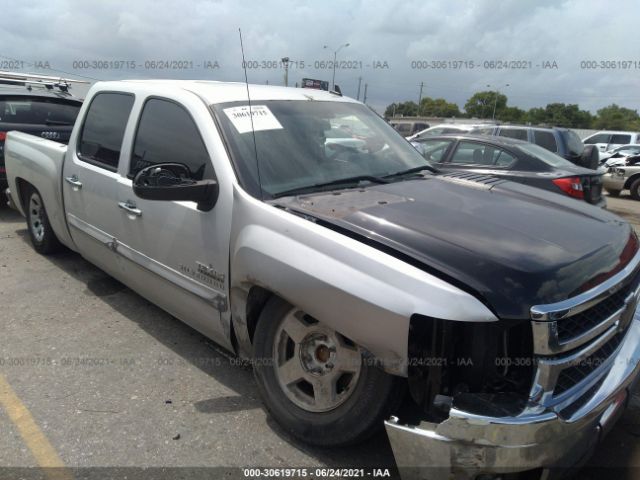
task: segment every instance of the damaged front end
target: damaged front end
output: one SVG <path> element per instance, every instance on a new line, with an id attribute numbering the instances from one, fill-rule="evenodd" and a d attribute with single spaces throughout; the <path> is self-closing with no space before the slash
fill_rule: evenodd
<path id="1" fill-rule="evenodd" d="M 530 320 L 468 323 L 417 316 L 412 317 L 409 344 L 408 384 L 414 406 L 386 422 L 386 428 L 402 478 L 441 479 L 497 478 L 506 473 L 530 472 L 533 478 L 550 478 L 582 463 L 624 410 L 630 391 L 638 375 L 640 359 L 640 312 L 637 308 L 640 291 L 640 253 L 625 269 L 599 286 L 564 302 L 532 307 Z"/>

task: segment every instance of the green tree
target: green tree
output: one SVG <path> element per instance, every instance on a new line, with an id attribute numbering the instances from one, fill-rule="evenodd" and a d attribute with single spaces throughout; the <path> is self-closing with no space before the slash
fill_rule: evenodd
<path id="1" fill-rule="evenodd" d="M 496 118 L 502 122 L 517 123 L 522 123 L 525 117 L 526 113 L 525 111 L 517 107 L 504 107 L 504 108 L 496 112 Z"/>
<path id="2" fill-rule="evenodd" d="M 449 118 L 452 117 L 459 117 L 462 115 L 457 104 L 448 102 L 442 98 L 433 99 L 429 97 L 426 97 L 421 100 L 418 116 L 428 116 Z"/>
<path id="3" fill-rule="evenodd" d="M 507 103 L 507 99 L 506 95 L 498 93 L 494 91 L 483 91 L 477 92 L 465 102 L 465 110 L 468 116 L 479 118 L 492 118 L 495 104 L 496 118 L 498 117 L 498 112 L 506 108 Z"/>
<path id="4" fill-rule="evenodd" d="M 623 130 L 637 130 L 640 126 L 640 118 L 636 110 L 632 110 L 627 108 L 621 107 L 615 104 L 599 109 L 594 123 L 594 127 L 598 129 Z"/>
<path id="5" fill-rule="evenodd" d="M 528 111 L 523 118 L 523 122 L 535 125 L 546 125 L 573 128 L 591 128 L 593 117 L 590 112 L 584 110 L 580 110 L 578 105 L 574 104 L 552 103 L 543 108 L 533 108 Z"/>
<path id="6" fill-rule="evenodd" d="M 385 117 L 390 118 L 394 116 L 416 116 L 418 109 L 416 102 L 411 101 L 402 102 L 394 103 L 390 104 L 385 110 Z"/>

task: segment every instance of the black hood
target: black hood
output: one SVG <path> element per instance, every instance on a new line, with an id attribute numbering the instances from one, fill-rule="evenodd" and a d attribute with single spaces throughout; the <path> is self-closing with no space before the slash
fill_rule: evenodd
<path id="1" fill-rule="evenodd" d="M 421 179 L 368 187 L 277 199 L 275 203 L 292 211 L 309 215 L 320 222 L 388 252 L 395 253 L 473 293 L 487 304 L 500 318 L 528 318 L 530 306 L 563 300 L 590 288 L 622 269 L 638 250 L 638 239 L 629 224 L 611 213 L 577 200 L 519 184 L 476 175 L 467 180 L 454 175 L 435 175 Z"/>

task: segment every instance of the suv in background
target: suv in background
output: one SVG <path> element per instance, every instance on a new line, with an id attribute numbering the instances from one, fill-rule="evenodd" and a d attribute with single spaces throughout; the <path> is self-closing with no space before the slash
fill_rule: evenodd
<path id="1" fill-rule="evenodd" d="M 388 122 L 396 131 L 406 138 L 411 136 L 421 131 L 429 128 L 429 124 L 423 121 L 409 120 L 393 119 Z"/>
<path id="2" fill-rule="evenodd" d="M 586 147 L 578 135 L 572 130 L 566 128 L 552 127 L 548 128 L 544 127 L 540 127 L 509 125 L 501 125 L 497 126 L 479 127 L 470 132 L 473 134 L 501 136 L 525 141 L 536 144 L 562 157 L 579 166 L 596 170 L 599 165 L 599 156 L 595 147 Z"/>
<path id="3" fill-rule="evenodd" d="M 608 151 L 624 145 L 640 143 L 640 134 L 635 132 L 621 131 L 600 131 L 591 135 L 583 140 L 584 145 L 595 145 L 600 153 L 600 160 L 606 157 Z"/>
<path id="4" fill-rule="evenodd" d="M 64 80 L 46 81 L 44 76 L 31 76 L 1 72 L 0 77 L 0 192 L 7 187 L 6 171 L 4 157 L 4 145 L 7 132 L 14 130 L 27 133 L 66 144 L 69 139 L 75 120 L 82 104 L 82 100 L 74 97 L 68 92 L 69 85 Z M 36 77 L 42 80 L 29 80 Z"/>

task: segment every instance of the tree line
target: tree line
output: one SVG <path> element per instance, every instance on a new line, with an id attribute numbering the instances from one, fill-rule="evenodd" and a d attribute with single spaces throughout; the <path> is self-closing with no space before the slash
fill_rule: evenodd
<path id="1" fill-rule="evenodd" d="M 551 103 L 543 107 L 535 107 L 528 110 L 524 110 L 514 106 L 508 106 L 507 96 L 493 91 L 482 91 L 474 93 L 465 103 L 464 112 L 461 112 L 457 104 L 449 102 L 442 98 L 435 99 L 428 97 L 422 98 L 419 105 L 412 101 L 393 103 L 386 108 L 384 117 L 403 116 L 418 116 L 450 118 L 454 117 L 463 118 L 494 119 L 502 123 L 515 123 L 589 129 L 627 130 L 636 131 L 640 130 L 640 117 L 637 111 L 613 104 L 598 110 L 596 116 L 574 104 Z"/>

